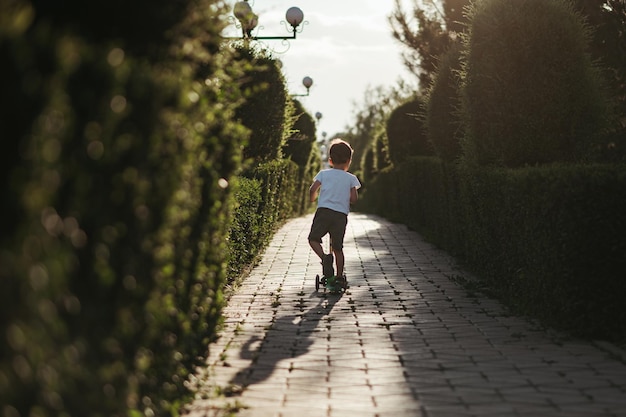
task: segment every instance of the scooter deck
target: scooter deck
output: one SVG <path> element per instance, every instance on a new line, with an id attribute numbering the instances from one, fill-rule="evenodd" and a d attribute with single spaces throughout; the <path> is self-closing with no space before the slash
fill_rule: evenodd
<path id="1" fill-rule="evenodd" d="M 331 277 L 327 277 L 316 275 L 315 282 L 315 287 L 317 292 L 323 287 L 323 290 L 333 294 L 337 294 L 342 293 L 346 291 L 348 287 L 348 282 L 345 274 L 341 280 L 333 276 Z"/>

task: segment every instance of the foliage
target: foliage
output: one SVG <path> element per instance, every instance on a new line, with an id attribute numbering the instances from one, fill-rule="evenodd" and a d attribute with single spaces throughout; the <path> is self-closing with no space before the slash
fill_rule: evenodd
<path id="1" fill-rule="evenodd" d="M 357 209 L 378 214 L 414 228 L 435 244 L 454 254 L 516 312 L 541 319 L 544 323 L 578 336 L 622 342 L 626 339 L 626 312 L 621 295 L 625 292 L 626 252 L 626 196 L 622 191 L 626 186 L 626 168 L 622 165 L 550 165 L 513 169 L 451 165 L 436 158 L 417 157 L 382 173 L 369 183 L 358 204 Z"/>
<path id="2" fill-rule="evenodd" d="M 423 156 L 432 155 L 433 153 L 431 144 L 428 142 L 424 125 L 425 101 L 423 97 L 418 97 L 400 105 L 391 112 L 386 123 L 386 132 L 387 136 L 389 157 L 393 164 L 400 164 L 409 157 L 419 155 Z"/>
<path id="3" fill-rule="evenodd" d="M 379 86 L 375 88 L 368 88 L 364 94 L 363 100 L 359 103 L 355 103 L 355 124 L 345 136 L 344 139 L 348 141 L 354 149 L 353 162 L 351 167 L 351 171 L 356 172 L 361 172 L 361 161 L 366 150 L 372 146 L 379 136 L 385 132 L 386 120 L 393 109 L 413 94 L 409 85 L 400 83 L 397 87 L 387 88 Z"/>
<path id="4" fill-rule="evenodd" d="M 360 164 L 361 170 L 354 173 L 361 178 L 360 179 L 363 186 L 362 190 L 364 190 L 367 183 L 369 181 L 376 177 L 379 172 L 392 164 L 388 156 L 388 148 L 386 132 L 380 130 L 373 141 L 369 143 L 362 156 Z"/>
<path id="5" fill-rule="evenodd" d="M 282 149 L 289 134 L 288 118 L 293 109 L 287 94 L 285 80 L 276 60 L 270 56 L 267 51 L 261 51 L 251 48 L 248 44 L 237 49 L 238 54 L 237 59 L 247 64 L 242 85 L 246 100 L 236 111 L 236 119 L 249 129 L 250 135 L 248 143 L 244 150 L 244 157 L 252 159 L 257 163 L 282 158 Z"/>
<path id="6" fill-rule="evenodd" d="M 237 180 L 236 191 L 236 207 L 228 238 L 228 279 L 229 283 L 235 282 L 246 268 L 251 265 L 268 243 L 277 226 L 289 217 L 302 214 L 302 182 L 310 180 L 303 177 L 299 168 L 293 161 L 285 160 L 276 160 L 262 164 L 248 171 Z"/>
<path id="7" fill-rule="evenodd" d="M 186 399 L 185 377 L 201 362 L 219 319 L 225 275 L 225 245 L 231 206 L 231 180 L 239 168 L 244 129 L 229 120 L 239 100 L 238 68 L 225 51 L 219 53 L 220 3 L 214 0 L 86 4 L 75 1 L 0 1 L 1 20 L 13 23 L 0 31 L 0 54 L 7 77 L 1 77 L 0 126 L 3 132 L 2 157 L 3 198 L 0 241 L 1 317 L 0 393 L 5 415 L 41 415 L 120 416 L 140 413 L 160 415 L 177 414 L 180 403 Z"/>
<path id="8" fill-rule="evenodd" d="M 285 157 L 290 159 L 303 169 L 308 164 L 310 156 L 316 141 L 316 125 L 312 116 L 307 112 L 299 101 L 294 100 L 294 110 L 296 117 L 295 123 L 293 124 L 292 131 L 283 149 L 283 153 Z"/>
<path id="9" fill-rule="evenodd" d="M 237 180 L 235 196 L 236 206 L 233 215 L 233 221 L 229 233 L 228 245 L 229 251 L 229 281 L 233 281 L 242 272 L 246 266 L 250 265 L 263 248 L 263 243 L 261 236 L 265 234 L 262 230 L 266 225 L 263 221 L 263 217 L 264 213 L 260 211 L 262 183 L 259 180 L 242 177 Z"/>
<path id="10" fill-rule="evenodd" d="M 626 267 L 624 232 L 626 199 L 620 191 L 626 184 L 626 173 L 623 166 L 601 165 L 558 165 L 511 170 L 495 169 L 467 170 L 462 173 L 460 199 L 464 213 L 463 220 L 468 227 L 465 258 L 515 310 L 540 318 L 545 322 L 580 336 L 617 341 L 626 337 L 625 319 L 626 315 L 621 298 L 625 283 L 623 278 Z"/>
<path id="11" fill-rule="evenodd" d="M 603 145 L 603 157 L 608 160 L 621 161 L 626 160 L 626 3 L 622 0 L 572 0 L 573 5 L 585 17 L 587 22 L 593 29 L 591 38 L 590 51 L 594 60 L 598 61 L 602 67 L 604 76 L 608 83 L 611 96 L 615 104 L 615 118 Z"/>
<path id="12" fill-rule="evenodd" d="M 296 163 L 299 167 L 299 175 L 302 180 L 298 194 L 293 197 L 301 201 L 297 211 L 303 213 L 310 207 L 307 190 L 310 185 L 310 181 L 321 168 L 321 158 L 320 149 L 316 140 L 316 124 L 311 115 L 307 113 L 302 105 L 299 101 L 294 100 L 294 104 L 295 122 L 292 128 L 292 133 L 283 149 L 286 158 L 290 159 Z"/>
<path id="13" fill-rule="evenodd" d="M 465 135 L 464 147 L 467 159 L 478 163 L 512 167 L 560 161 L 580 161 L 594 157 L 597 150 L 597 138 L 602 133 L 607 109 L 599 74 L 586 51 L 588 33 L 580 18 L 567 3 L 559 0 L 523 0 L 512 2 L 497 0 L 484 0 L 475 4 L 471 12 L 471 22 L 467 39 L 463 92 Z"/>
<path id="14" fill-rule="evenodd" d="M 426 123 L 427 135 L 437 155 L 445 161 L 454 161 L 461 155 L 461 147 L 460 142 L 463 134 L 460 112 L 460 95 L 461 45 L 456 42 L 441 58 L 432 87 L 428 93 Z"/>
<path id="15" fill-rule="evenodd" d="M 391 25 L 393 37 L 405 46 L 405 51 L 402 56 L 406 68 L 418 78 L 420 89 L 426 89 L 431 85 L 437 66 L 437 59 L 447 50 L 455 35 L 447 29 L 443 13 L 437 8 L 433 2 L 428 6 L 422 1 L 414 0 L 412 14 L 409 18 L 402 9 L 401 0 L 395 0 L 394 12 L 389 19 Z M 458 11 L 461 5 L 448 4 L 446 11 Z M 459 25 L 450 22 L 455 28 Z"/>

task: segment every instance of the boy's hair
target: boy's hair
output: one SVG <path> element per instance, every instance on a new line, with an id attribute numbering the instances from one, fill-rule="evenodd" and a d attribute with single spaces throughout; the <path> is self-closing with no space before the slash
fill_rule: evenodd
<path id="1" fill-rule="evenodd" d="M 341 139 L 334 139 L 331 143 L 329 154 L 330 158 L 334 164 L 343 164 L 348 162 L 351 160 L 353 151 L 352 147 L 345 141 Z"/>

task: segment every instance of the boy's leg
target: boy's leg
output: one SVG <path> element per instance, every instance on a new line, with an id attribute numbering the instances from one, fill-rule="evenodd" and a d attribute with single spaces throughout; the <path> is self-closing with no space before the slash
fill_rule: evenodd
<path id="1" fill-rule="evenodd" d="M 333 248 L 333 251 L 335 256 L 337 272 L 337 277 L 343 277 L 344 263 L 344 257 L 343 250 L 341 249 L 337 249 Z"/>
<path id="2" fill-rule="evenodd" d="M 321 261 L 324 259 L 324 251 L 321 243 L 317 241 L 313 240 L 309 240 L 309 243 L 313 251 L 317 254 Z"/>
<path id="3" fill-rule="evenodd" d="M 322 238 L 328 231 L 328 229 L 325 211 L 318 209 L 315 214 L 308 237 L 309 243 L 311 248 L 318 256 L 322 262 L 324 259 L 324 251 L 322 245 Z"/>
<path id="4" fill-rule="evenodd" d="M 317 241 L 313 240 L 309 240 L 309 243 L 314 252 L 319 256 L 322 262 L 323 270 L 323 277 L 329 277 L 334 275 L 334 271 L 332 263 L 333 261 L 333 255 L 329 253 L 330 254 L 325 254 L 321 243 Z"/>
<path id="5" fill-rule="evenodd" d="M 330 233 L 332 244 L 332 250 L 335 256 L 337 273 L 336 276 L 342 279 L 344 272 L 344 262 L 343 243 L 346 230 L 347 220 L 347 216 L 341 213 L 337 213 L 335 216 L 335 221 L 330 231 Z"/>

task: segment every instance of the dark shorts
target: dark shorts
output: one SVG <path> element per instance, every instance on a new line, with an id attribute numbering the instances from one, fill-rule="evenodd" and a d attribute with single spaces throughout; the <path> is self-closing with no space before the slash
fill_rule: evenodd
<path id="1" fill-rule="evenodd" d="M 316 241 L 321 243 L 323 237 L 329 233 L 333 249 L 339 250 L 343 248 L 343 244 L 347 223 L 347 216 L 346 214 L 325 208 L 318 208 L 315 214 L 312 224 L 310 232 L 308 237 L 309 241 Z"/>

